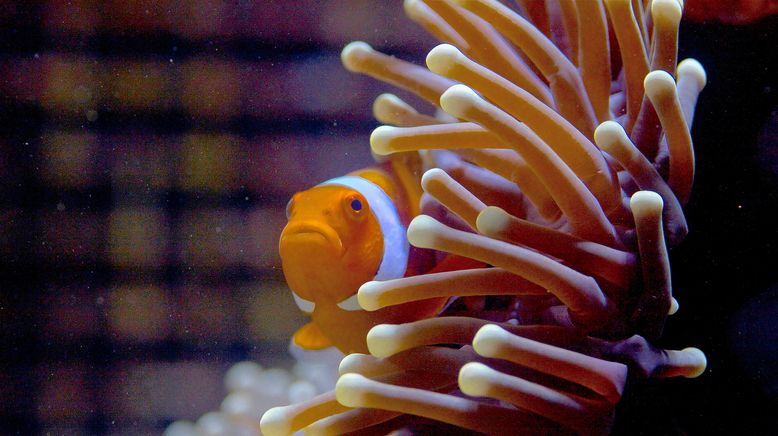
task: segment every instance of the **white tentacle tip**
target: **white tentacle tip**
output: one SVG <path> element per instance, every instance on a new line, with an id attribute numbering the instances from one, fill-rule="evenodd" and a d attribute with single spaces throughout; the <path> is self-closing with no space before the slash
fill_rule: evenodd
<path id="1" fill-rule="evenodd" d="M 371 281 L 363 284 L 359 289 L 357 293 L 358 304 L 366 311 L 375 311 L 382 308 L 379 301 L 379 296 L 381 292 L 381 282 L 377 281 Z"/>
<path id="2" fill-rule="evenodd" d="M 366 338 L 367 346 L 370 353 L 374 356 L 380 358 L 390 357 L 399 351 L 397 341 L 396 341 L 398 330 L 397 326 L 388 324 L 379 324 L 370 329 Z"/>
<path id="3" fill-rule="evenodd" d="M 391 139 L 394 135 L 395 127 L 389 126 L 380 126 L 373 130 L 370 136 L 370 145 L 373 152 L 379 155 L 387 155 L 393 152 L 390 145 Z"/>
<path id="4" fill-rule="evenodd" d="M 485 357 L 496 357 L 503 343 L 508 339 L 511 334 L 502 328 L 496 325 L 488 324 L 479 329 L 473 339 L 473 348 L 476 352 L 478 354 Z"/>
<path id="5" fill-rule="evenodd" d="M 607 152 L 613 154 L 612 152 L 618 144 L 628 138 L 622 126 L 617 122 L 609 120 L 602 123 L 595 129 L 594 136 L 595 142 L 598 147 Z"/>
<path id="6" fill-rule="evenodd" d="M 696 80 L 700 90 L 706 86 L 707 80 L 707 75 L 705 70 L 701 63 L 696 60 L 691 58 L 686 58 L 678 64 L 677 71 L 678 77 L 688 77 Z"/>
<path id="7" fill-rule="evenodd" d="M 663 19 L 676 23 L 680 22 L 682 14 L 682 5 L 676 0 L 653 0 L 651 7 L 651 13 L 654 20 Z"/>
<path id="8" fill-rule="evenodd" d="M 460 370 L 458 377 L 458 383 L 461 391 L 467 395 L 481 397 L 488 396 L 490 388 L 489 380 L 492 378 L 495 371 L 483 364 L 478 362 L 471 362 L 464 365 Z"/>
<path id="9" fill-rule="evenodd" d="M 474 91 L 466 85 L 458 84 L 450 87 L 441 95 L 440 100 L 441 107 L 452 116 L 460 118 L 466 118 L 465 115 L 470 108 L 478 104 L 481 99 L 475 91 Z"/>
<path id="10" fill-rule="evenodd" d="M 630 199 L 630 208 L 635 216 L 650 214 L 662 213 L 663 203 L 662 197 L 658 193 L 651 191 L 647 191 L 639 191 L 632 195 Z"/>
<path id="11" fill-rule="evenodd" d="M 658 96 L 670 92 L 675 92 L 676 86 L 676 82 L 670 74 L 663 70 L 655 70 L 650 72 L 645 76 L 644 83 L 645 92 L 648 96 L 652 100 Z"/>
<path id="12" fill-rule="evenodd" d="M 445 75 L 456 65 L 458 57 L 462 54 L 455 46 L 448 44 L 440 44 L 432 49 L 428 54 L 426 58 L 426 64 L 431 71 L 441 75 Z"/>
<path id="13" fill-rule="evenodd" d="M 361 375 L 353 373 L 349 373 L 341 376 L 338 380 L 335 387 L 335 392 L 336 400 L 341 404 L 347 407 L 360 407 L 363 401 L 364 388 L 369 379 Z"/>
<path id="14" fill-rule="evenodd" d="M 695 378 L 703 374 L 707 366 L 707 360 L 706 356 L 703 351 L 698 348 L 694 347 L 689 347 L 682 350 L 680 352 L 687 354 L 690 360 L 694 362 L 695 364 L 688 373 L 685 374 L 684 377 L 689 378 Z"/>
<path id="15" fill-rule="evenodd" d="M 451 178 L 445 171 L 439 168 L 433 168 L 426 171 L 422 176 L 421 181 L 421 185 L 424 190 L 428 192 L 428 187 L 431 182 L 436 181 L 441 181 L 446 180 Z"/>
<path id="16" fill-rule="evenodd" d="M 507 212 L 500 208 L 495 206 L 488 206 L 479 213 L 476 220 L 476 226 L 478 231 L 483 234 L 488 236 L 503 233 L 508 226 L 511 217 Z"/>
<path id="17" fill-rule="evenodd" d="M 381 122 L 391 124 L 397 115 L 398 111 L 412 113 L 418 113 L 415 109 L 396 95 L 389 93 L 383 93 L 375 98 L 372 109 L 375 118 Z"/>
<path id="18" fill-rule="evenodd" d="M 355 370 L 364 360 L 367 355 L 360 353 L 353 353 L 343 357 L 343 358 L 339 364 L 338 371 L 339 375 L 356 372 Z"/>
<path id="19" fill-rule="evenodd" d="M 289 435 L 293 432 L 289 420 L 289 418 L 284 407 L 275 407 L 266 411 L 262 416 L 260 420 L 260 428 L 263 434 L 269 436 L 284 436 Z"/>
<path id="20" fill-rule="evenodd" d="M 374 51 L 372 47 L 367 43 L 363 41 L 353 41 L 344 47 L 341 52 L 341 61 L 345 68 L 353 72 L 359 72 L 359 60 L 360 56 Z"/>
<path id="21" fill-rule="evenodd" d="M 410 222 L 407 231 L 407 237 L 410 244 L 420 248 L 434 248 L 440 231 L 443 227 L 443 224 L 431 217 L 426 215 L 419 215 Z"/>

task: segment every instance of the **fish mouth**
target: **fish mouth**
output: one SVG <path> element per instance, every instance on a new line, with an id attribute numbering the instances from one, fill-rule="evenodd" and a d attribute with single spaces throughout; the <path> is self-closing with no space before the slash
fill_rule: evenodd
<path id="1" fill-rule="evenodd" d="M 334 250 L 338 257 L 342 256 L 344 251 L 343 243 L 335 230 L 331 227 L 318 224 L 302 222 L 303 223 L 294 223 L 287 225 L 283 231 L 281 236 L 282 242 L 287 241 L 291 242 L 296 241 L 314 243 L 319 242 L 323 242 Z"/>

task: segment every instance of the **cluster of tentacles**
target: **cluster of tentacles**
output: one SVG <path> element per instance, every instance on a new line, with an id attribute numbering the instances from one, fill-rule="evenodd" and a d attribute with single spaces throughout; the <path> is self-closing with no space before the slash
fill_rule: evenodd
<path id="1" fill-rule="evenodd" d="M 374 113 L 382 124 L 371 136 L 371 148 L 377 156 L 418 151 L 431 169 L 423 175 L 422 214 L 411 221 L 407 236 L 412 245 L 476 259 L 489 267 L 367 283 L 358 291 L 359 304 L 366 310 L 440 296 L 459 298 L 446 315 L 406 324 L 375 326 L 366 337 L 370 355 L 354 354 L 344 357 L 335 390 L 304 402 L 269 410 L 260 421 L 264 434 L 286 434 L 303 429 L 308 433 L 339 434 L 380 425 L 409 425 L 407 414 L 484 433 L 607 433 L 628 377 L 695 377 L 705 369 L 705 355 L 694 347 L 679 351 L 657 349 L 649 343 L 661 335 L 666 318 L 679 307 L 672 295 L 668 248 L 681 242 L 688 231 L 682 207 L 690 197 L 694 171 L 693 149 L 689 131 L 698 95 L 705 83 L 704 69 L 693 59 L 677 63 L 678 28 L 683 6 L 676 0 L 525 1 L 512 8 L 496 0 L 406 0 L 407 15 L 445 43 L 429 51 L 426 68 L 377 52 L 363 42 L 350 43 L 341 53 L 345 67 L 413 92 L 442 110 L 435 116 L 421 114 L 394 95 L 384 94 L 375 101 Z"/>

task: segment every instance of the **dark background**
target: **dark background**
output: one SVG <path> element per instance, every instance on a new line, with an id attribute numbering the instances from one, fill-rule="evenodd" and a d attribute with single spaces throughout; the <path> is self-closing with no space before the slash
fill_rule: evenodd
<path id="1" fill-rule="evenodd" d="M 435 42 L 403 16 L 400 2 L 340 1 L 251 2 L 236 0 L 51 1 L 0 1 L 0 434 L 159 434 L 172 419 L 192 418 L 217 407 L 224 394 L 221 377 L 230 363 L 251 358 L 267 366 L 285 363 L 287 338 L 302 322 L 283 282 L 276 247 L 289 195 L 312 184 L 369 164 L 368 137 L 375 124 L 369 112 L 373 97 L 390 87 L 344 71 L 339 62 L 340 47 L 358 38 L 390 53 L 419 62 Z M 767 292 L 778 279 L 776 211 L 778 179 L 778 20 L 774 17 L 747 26 L 683 23 L 680 58 L 695 57 L 707 68 L 709 82 L 700 99 L 693 131 L 697 156 L 697 179 L 688 212 L 691 234 L 673 253 L 674 291 L 682 310 L 669 321 L 661 347 L 699 346 L 709 357 L 708 371 L 698 379 L 654 381 L 630 385 L 619 411 L 616 430 L 620 434 L 778 434 L 778 325 L 778 296 Z"/>

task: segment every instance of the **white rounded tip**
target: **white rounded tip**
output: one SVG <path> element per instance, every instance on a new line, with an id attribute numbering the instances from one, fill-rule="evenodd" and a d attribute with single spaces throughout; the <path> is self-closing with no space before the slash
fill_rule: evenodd
<path id="1" fill-rule="evenodd" d="M 492 378 L 495 371 L 481 363 L 475 362 L 471 362 L 464 365 L 460 370 L 458 377 L 458 383 L 461 391 L 467 395 L 480 397 L 484 396 L 488 396 L 490 388 L 489 380 Z"/>
<path id="2" fill-rule="evenodd" d="M 462 54 L 459 49 L 449 44 L 440 44 L 432 49 L 428 54 L 426 58 L 426 64 L 431 71 L 444 76 L 456 65 L 458 57 Z"/>
<path id="3" fill-rule="evenodd" d="M 701 375 L 705 371 L 707 364 L 707 359 L 703 351 L 695 347 L 688 347 L 680 351 L 684 353 L 687 353 L 690 357 L 696 364 L 693 368 L 693 370 L 685 375 L 686 378 L 695 378 Z"/>
<path id="4" fill-rule="evenodd" d="M 384 93 L 376 97 L 373 104 L 373 116 L 381 122 L 391 124 L 398 112 L 418 113 L 417 111 L 396 95 L 389 93 Z"/>
<path id="5" fill-rule="evenodd" d="M 479 213 L 476 220 L 476 226 L 478 231 L 483 234 L 489 236 L 503 233 L 510 223 L 511 216 L 507 212 L 500 208 L 495 206 L 488 206 Z"/>
<path id="6" fill-rule="evenodd" d="M 389 126 L 379 126 L 371 132 L 370 141 L 370 145 L 373 152 L 379 155 L 387 155 L 392 153 L 390 143 L 395 127 Z"/>
<path id="7" fill-rule="evenodd" d="M 368 355 L 360 353 L 351 353 L 353 354 L 346 355 L 341 361 L 338 367 L 338 371 L 339 375 L 343 375 L 349 373 L 357 372 L 355 368 L 361 367 L 363 362 Z"/>
<path id="8" fill-rule="evenodd" d="M 630 199 L 630 207 L 634 215 L 636 216 L 661 213 L 663 206 L 663 201 L 660 195 L 652 191 L 639 191 L 634 193 Z"/>
<path id="9" fill-rule="evenodd" d="M 473 348 L 476 352 L 478 354 L 485 357 L 496 357 L 498 354 L 503 342 L 508 338 L 505 336 L 511 334 L 497 325 L 489 324 L 479 329 L 473 339 Z"/>
<path id="10" fill-rule="evenodd" d="M 396 339 L 398 331 L 398 327 L 396 325 L 384 324 L 379 324 L 370 329 L 367 335 L 366 340 L 369 352 L 372 355 L 379 358 L 384 358 L 389 357 L 395 354 L 399 351 Z"/>
<path id="11" fill-rule="evenodd" d="M 674 297 L 671 297 L 671 305 L 669 310 L 668 315 L 673 315 L 678 312 L 679 308 L 680 308 L 679 303 Z"/>
<path id="12" fill-rule="evenodd" d="M 678 63 L 677 72 L 678 77 L 686 77 L 691 78 L 697 81 L 700 90 L 706 86 L 707 80 L 706 72 L 703 66 L 696 59 L 688 58 Z"/>
<path id="13" fill-rule="evenodd" d="M 163 433 L 163 436 L 198 436 L 194 423 L 189 421 L 181 420 L 179 421 L 175 421 L 168 426 Z"/>
<path id="14" fill-rule="evenodd" d="M 615 151 L 618 144 L 626 140 L 629 140 L 622 126 L 617 122 L 609 120 L 602 123 L 595 129 L 594 136 L 596 145 L 603 150 L 611 154 L 615 154 Z"/>
<path id="15" fill-rule="evenodd" d="M 440 96 L 440 106 L 449 114 L 458 118 L 466 118 L 465 115 L 472 106 L 477 105 L 481 98 L 472 89 L 465 85 L 458 84 L 450 87 Z"/>
<path id="16" fill-rule="evenodd" d="M 341 52 L 341 61 L 345 68 L 353 72 L 359 72 L 359 60 L 360 56 L 373 52 L 373 48 L 365 42 L 361 41 L 353 41 L 344 47 Z"/>
<path id="17" fill-rule="evenodd" d="M 436 180 L 443 180 L 450 179 L 447 173 L 443 170 L 439 168 L 433 168 L 426 171 L 422 176 L 421 181 L 421 185 L 424 190 L 428 192 L 428 187 L 430 183 Z"/>
<path id="18" fill-rule="evenodd" d="M 368 379 L 361 375 L 353 373 L 349 373 L 341 376 L 338 380 L 335 387 L 335 392 L 336 400 L 341 404 L 347 407 L 360 407 L 362 404 L 364 389 L 365 384 L 368 382 Z"/>
<path id="19" fill-rule="evenodd" d="M 382 289 L 381 282 L 377 281 L 371 281 L 363 284 L 358 290 L 357 297 L 359 305 L 366 311 L 375 311 L 382 308 L 379 301 L 379 297 Z"/>
<path id="20" fill-rule="evenodd" d="M 435 245 L 438 239 L 437 235 L 443 229 L 443 224 L 431 217 L 426 215 L 419 215 L 410 222 L 407 231 L 407 238 L 410 244 L 416 247 L 423 248 L 435 248 Z"/>
<path id="21" fill-rule="evenodd" d="M 262 372 L 262 367 L 257 363 L 250 361 L 243 361 L 232 366 L 225 375 L 225 386 L 228 391 L 246 390 L 250 390 L 252 386 L 255 386 L 258 379 Z"/>
<path id="22" fill-rule="evenodd" d="M 679 23 L 682 15 L 682 5 L 676 0 L 653 0 L 651 7 L 651 13 L 654 20 L 664 19 L 674 23 Z"/>
<path id="23" fill-rule="evenodd" d="M 656 70 L 648 73 L 644 80 L 644 86 L 646 94 L 652 99 L 661 94 L 667 92 L 674 92 L 676 84 L 672 76 L 664 70 Z"/>
<path id="24" fill-rule="evenodd" d="M 267 436 L 286 436 L 292 434 L 292 430 L 290 418 L 286 412 L 286 407 L 275 407 L 266 411 L 260 419 L 260 428 L 263 434 Z"/>

